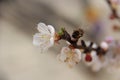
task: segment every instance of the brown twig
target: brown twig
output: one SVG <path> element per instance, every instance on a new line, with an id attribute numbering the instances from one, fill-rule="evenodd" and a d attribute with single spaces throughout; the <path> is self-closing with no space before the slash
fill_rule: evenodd
<path id="1" fill-rule="evenodd" d="M 72 38 L 70 35 L 65 29 L 63 30 L 63 35 L 61 35 L 59 40 L 63 39 L 64 40 L 68 41 L 70 43 L 70 46 L 69 46 L 71 48 L 83 49 L 83 53 L 85 53 L 85 54 L 90 53 L 91 51 L 93 51 L 93 50 L 97 52 L 97 55 L 105 55 L 107 51 L 103 49 L 99 46 L 97 48 L 92 48 L 93 45 L 94 43 L 92 41 L 89 46 L 86 46 L 86 44 L 84 40 L 81 40 L 81 45 L 79 45 L 77 43 L 80 38 L 83 36 L 84 32 L 82 29 L 76 30 L 72 33 Z M 72 39 L 73 38 L 73 39 Z"/>

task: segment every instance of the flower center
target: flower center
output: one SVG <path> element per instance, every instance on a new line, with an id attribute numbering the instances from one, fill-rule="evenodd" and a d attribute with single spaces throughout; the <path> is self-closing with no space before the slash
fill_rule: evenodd
<path id="1" fill-rule="evenodd" d="M 85 59 L 87 62 L 91 62 L 92 60 L 92 58 L 90 54 L 86 54 Z"/>
<path id="2" fill-rule="evenodd" d="M 48 39 L 51 37 L 48 35 L 43 35 L 40 37 Z"/>
<path id="3" fill-rule="evenodd" d="M 66 53 L 67 55 L 67 57 L 65 61 L 68 62 L 68 61 L 72 61 L 74 56 L 74 53 L 71 51 L 70 51 Z"/>

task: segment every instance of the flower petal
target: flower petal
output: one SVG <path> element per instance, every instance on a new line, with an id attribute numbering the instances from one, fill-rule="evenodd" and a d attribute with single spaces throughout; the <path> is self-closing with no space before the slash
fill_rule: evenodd
<path id="1" fill-rule="evenodd" d="M 51 36 L 50 41 L 51 46 L 54 45 L 54 38 L 52 37 Z"/>
<path id="2" fill-rule="evenodd" d="M 75 53 L 77 54 L 76 59 L 82 60 L 81 59 L 81 51 L 78 49 L 74 49 Z"/>
<path id="3" fill-rule="evenodd" d="M 40 33 L 43 33 L 50 34 L 49 29 L 48 31 L 48 26 L 43 23 L 39 23 L 37 28 Z"/>
<path id="4" fill-rule="evenodd" d="M 33 37 L 33 44 L 37 46 L 41 46 L 40 45 L 45 43 L 49 41 L 49 35 L 38 33 L 36 33 Z"/>
<path id="5" fill-rule="evenodd" d="M 52 25 L 48 25 L 48 28 L 52 37 L 53 36 L 55 35 L 55 30 L 53 26 Z"/>
<path id="6" fill-rule="evenodd" d="M 106 42 L 102 42 L 100 46 L 104 49 L 108 49 L 108 44 Z"/>
<path id="7" fill-rule="evenodd" d="M 96 72 L 100 71 L 101 67 L 102 69 L 102 64 L 99 62 L 96 63 L 98 64 L 93 64 L 92 69 L 95 73 Z"/>

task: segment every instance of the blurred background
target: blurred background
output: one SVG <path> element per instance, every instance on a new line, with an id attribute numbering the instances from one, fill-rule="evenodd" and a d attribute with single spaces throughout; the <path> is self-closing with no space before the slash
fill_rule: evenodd
<path id="1" fill-rule="evenodd" d="M 120 31 L 120 30 L 114 30 L 113 27 L 115 26 L 119 27 L 120 23 L 119 19 L 116 19 L 112 20 L 108 17 L 112 14 L 110 7 L 106 1 L 107 0 L 0 0 L 0 80 L 120 80 L 119 76 L 120 72 L 113 72 L 109 73 L 105 70 L 101 70 L 100 72 L 93 72 L 88 68 L 87 68 L 81 63 L 71 69 L 63 63 L 59 62 L 56 58 L 57 54 L 60 53 L 60 50 L 65 42 L 64 41 L 59 44 L 61 45 L 56 45 L 47 52 L 45 54 L 41 54 L 39 50 L 39 48 L 37 48 L 32 44 L 33 36 L 37 31 L 37 24 L 40 22 L 44 22 L 44 23 L 53 25 L 57 32 L 61 27 L 65 27 L 70 34 L 74 30 L 80 28 L 82 28 L 85 32 L 83 39 L 93 41 L 97 43 L 98 43 L 103 40 L 104 40 L 105 37 L 110 36 L 114 37 L 115 39 L 119 39 Z M 117 15 L 119 15 L 120 13 L 120 6 L 119 2 L 118 2 L 116 10 L 117 10 Z"/>

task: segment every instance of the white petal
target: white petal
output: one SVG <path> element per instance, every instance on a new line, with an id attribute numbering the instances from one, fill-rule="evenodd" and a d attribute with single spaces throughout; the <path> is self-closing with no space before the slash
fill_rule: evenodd
<path id="1" fill-rule="evenodd" d="M 67 41 L 65 42 L 69 45 L 71 45 L 71 43 Z"/>
<path id="2" fill-rule="evenodd" d="M 92 64 L 96 64 L 98 60 L 97 52 L 95 51 L 91 51 L 92 60 Z"/>
<path id="3" fill-rule="evenodd" d="M 78 49 L 74 49 L 75 53 L 79 55 L 77 57 L 80 61 L 81 59 L 81 51 Z"/>
<path id="4" fill-rule="evenodd" d="M 60 60 L 64 62 L 65 61 L 67 57 L 66 52 L 70 51 L 69 50 L 68 47 L 63 47 L 60 54 L 58 55 L 59 57 L 58 56 L 59 60 Z"/>
<path id="5" fill-rule="evenodd" d="M 92 47 L 93 48 L 97 48 L 98 47 L 96 43 L 94 43 Z"/>
<path id="6" fill-rule="evenodd" d="M 39 46 L 39 42 L 34 39 L 33 40 L 33 45 L 38 46 Z"/>
<path id="7" fill-rule="evenodd" d="M 108 44 L 105 42 L 103 42 L 99 45 L 104 49 L 108 49 Z"/>
<path id="8" fill-rule="evenodd" d="M 45 33 L 50 34 L 50 33 L 47 26 L 43 23 L 39 23 L 37 28 L 40 33 Z"/>
<path id="9" fill-rule="evenodd" d="M 93 57 L 97 57 L 97 52 L 95 51 L 91 51 L 91 56 Z"/>
<path id="10" fill-rule="evenodd" d="M 52 37 L 51 36 L 50 41 L 51 46 L 55 45 L 54 44 L 54 38 Z"/>
<path id="11" fill-rule="evenodd" d="M 59 57 L 60 60 L 64 62 L 65 61 L 67 57 L 66 54 L 60 54 Z"/>
<path id="12" fill-rule="evenodd" d="M 50 40 L 48 42 L 47 40 L 44 44 L 44 48 L 48 49 L 48 48 L 52 47 L 54 43 L 51 43 Z"/>
<path id="13" fill-rule="evenodd" d="M 90 45 L 90 41 L 87 41 L 85 42 L 87 47 L 88 46 Z"/>
<path id="14" fill-rule="evenodd" d="M 78 63 L 79 61 L 80 63 L 81 58 L 81 56 L 80 58 L 78 54 L 74 54 L 73 61 Z"/>
<path id="15" fill-rule="evenodd" d="M 33 43 L 34 45 L 39 46 L 42 42 L 40 39 L 39 34 L 37 32 L 33 37 Z"/>
<path id="16" fill-rule="evenodd" d="M 44 27 L 45 27 L 47 26 L 43 23 L 38 23 L 38 27 L 37 28 L 39 32 L 44 31 Z"/>
<path id="17" fill-rule="evenodd" d="M 67 47 L 63 47 L 61 51 L 61 53 L 66 53 L 71 50 Z"/>
<path id="18" fill-rule="evenodd" d="M 44 43 L 48 41 L 49 41 L 49 37 L 48 39 L 49 35 L 38 33 L 36 33 L 33 37 L 33 43 L 34 45 L 39 46 Z M 44 36 L 45 36 L 45 37 L 44 38 Z"/>
<path id="19" fill-rule="evenodd" d="M 51 34 L 51 36 L 54 36 L 55 34 L 55 30 L 53 26 L 52 25 L 48 25 L 48 28 Z"/>
<path id="20" fill-rule="evenodd" d="M 98 61 L 98 63 L 92 66 L 92 70 L 95 72 L 101 71 L 100 70 L 102 67 L 100 63 Z"/>

